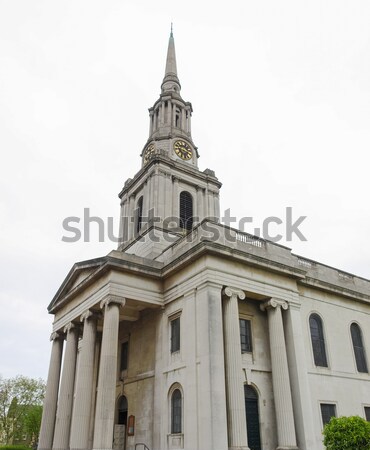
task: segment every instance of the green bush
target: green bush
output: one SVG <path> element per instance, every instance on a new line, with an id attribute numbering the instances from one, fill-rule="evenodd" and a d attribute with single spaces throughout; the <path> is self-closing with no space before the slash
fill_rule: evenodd
<path id="1" fill-rule="evenodd" d="M 324 439 L 324 444 L 328 450 L 370 450 L 370 422 L 365 421 L 364 419 L 358 416 L 353 416 L 351 417 L 340 417 L 338 418 L 332 417 L 329 423 L 325 426 L 323 431 Z"/>
<path id="2" fill-rule="evenodd" d="M 30 450 L 30 448 L 26 446 L 22 445 L 6 445 L 4 446 L 0 446 L 0 450 Z"/>

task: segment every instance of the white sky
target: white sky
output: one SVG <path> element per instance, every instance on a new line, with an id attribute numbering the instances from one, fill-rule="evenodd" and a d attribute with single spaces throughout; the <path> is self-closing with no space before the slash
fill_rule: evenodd
<path id="1" fill-rule="evenodd" d="M 82 216 L 84 208 L 90 208 L 92 215 L 119 218 L 119 200 L 117 196 L 125 180 L 140 169 L 140 153 L 148 137 L 148 109 L 158 97 L 163 76 L 170 24 L 173 20 L 179 74 L 184 99 L 193 103 L 192 135 L 201 155 L 200 169 L 211 168 L 222 182 L 221 208 L 230 208 L 236 217 L 253 216 L 255 226 L 260 226 L 263 218 L 273 215 L 283 217 L 286 206 L 293 206 L 294 216 L 309 216 L 300 228 L 309 241 L 280 242 L 292 248 L 293 252 L 368 278 L 370 265 L 369 211 L 370 87 L 370 4 L 367 0 L 255 1 L 238 0 L 226 2 L 204 1 L 32 0 L 0 0 L 0 225 L 0 373 L 7 377 L 19 374 L 46 378 L 49 362 L 51 321 L 45 309 L 74 262 L 104 255 L 116 246 L 108 241 L 99 244 L 96 232 L 89 243 L 62 243 L 62 220 L 68 216 Z"/>

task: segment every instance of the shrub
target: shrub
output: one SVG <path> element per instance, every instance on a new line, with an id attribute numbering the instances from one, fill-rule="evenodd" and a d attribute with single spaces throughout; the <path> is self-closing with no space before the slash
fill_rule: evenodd
<path id="1" fill-rule="evenodd" d="M 340 417 L 338 418 L 332 417 L 329 423 L 325 426 L 323 431 L 324 439 L 324 444 L 328 450 L 370 450 L 370 422 L 365 421 L 364 419 L 358 416 L 353 416 L 351 417 Z"/>
<path id="2" fill-rule="evenodd" d="M 4 446 L 0 446 L 0 450 L 30 450 L 30 448 L 26 446 L 22 445 L 6 445 Z"/>

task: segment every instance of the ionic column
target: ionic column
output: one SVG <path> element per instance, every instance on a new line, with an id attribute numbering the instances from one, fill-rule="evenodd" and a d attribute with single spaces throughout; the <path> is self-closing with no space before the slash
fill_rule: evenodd
<path id="1" fill-rule="evenodd" d="M 197 353 L 196 360 L 197 384 L 197 407 L 196 413 L 198 424 L 196 447 L 186 446 L 191 449 L 211 450 L 227 450 L 227 419 L 226 412 L 225 367 L 223 333 L 222 302 L 222 286 L 215 283 L 206 282 L 197 287 L 195 302 L 195 319 L 196 327 L 195 331 L 196 337 L 195 341 Z"/>
<path id="2" fill-rule="evenodd" d="M 96 407 L 93 446 L 94 449 L 112 449 L 115 408 L 115 398 L 116 392 L 117 370 L 118 342 L 119 322 L 119 310 L 125 303 L 125 299 L 113 296 L 109 296 L 101 302 L 101 308 L 104 309 L 104 319 L 102 340 L 100 361 Z"/>
<path id="3" fill-rule="evenodd" d="M 66 345 L 59 396 L 57 411 L 53 445 L 53 450 L 65 450 L 69 448 L 70 431 L 73 402 L 74 387 L 78 338 L 78 329 L 72 322 L 63 329 L 66 334 Z"/>
<path id="4" fill-rule="evenodd" d="M 285 450 L 298 449 L 296 439 L 289 374 L 283 324 L 282 313 L 281 309 L 288 310 L 288 303 L 280 300 L 273 299 L 260 306 L 262 310 L 267 310 L 269 332 L 272 370 L 272 376 L 278 439 L 278 445 L 277 450 Z"/>
<path id="5" fill-rule="evenodd" d="M 94 362 L 94 353 L 95 353 L 97 317 L 89 309 L 81 315 L 81 322 L 84 322 L 82 344 L 79 359 L 79 364 L 76 382 L 76 387 L 75 404 L 74 408 L 71 428 L 70 449 L 88 449 L 89 438 L 90 416 L 92 406 L 93 388 Z"/>
<path id="6" fill-rule="evenodd" d="M 38 450 L 50 450 L 52 447 L 56 414 L 61 367 L 64 339 L 57 333 L 52 333 L 50 339 L 52 342 L 52 347 L 45 395 L 40 433 L 39 436 Z"/>
<path id="7" fill-rule="evenodd" d="M 224 299 L 223 308 L 225 359 L 226 389 L 229 438 L 229 449 L 242 450 L 248 449 L 244 389 L 242 375 L 242 367 L 239 320 L 238 299 L 243 300 L 245 297 L 245 293 L 239 290 L 228 287 L 223 290 Z"/>

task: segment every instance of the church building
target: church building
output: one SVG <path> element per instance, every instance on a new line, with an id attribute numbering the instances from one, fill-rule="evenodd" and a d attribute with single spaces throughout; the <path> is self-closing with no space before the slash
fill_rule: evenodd
<path id="1" fill-rule="evenodd" d="M 48 307 L 49 313 L 54 315 L 50 364 L 39 443 L 39 450 L 322 450 L 322 429 L 332 416 L 360 415 L 370 421 L 370 281 L 294 254 L 286 247 L 221 224 L 219 198 L 221 183 L 211 169 L 198 169 L 198 151 L 191 133 L 192 105 L 181 98 L 181 87 L 177 72 L 174 39 L 171 31 L 164 77 L 159 98 L 149 110 L 150 132 L 141 154 L 141 169 L 126 181 L 119 195 L 121 208 L 120 245 L 106 256 L 75 263 Z"/>

